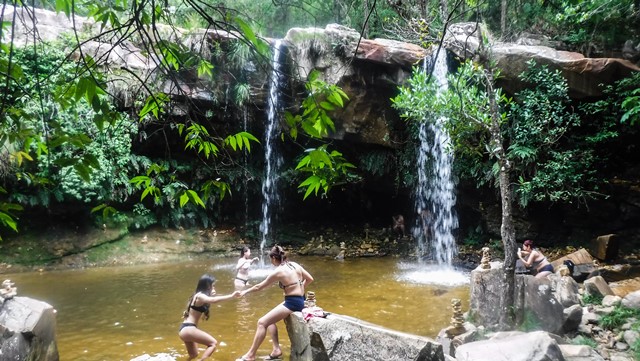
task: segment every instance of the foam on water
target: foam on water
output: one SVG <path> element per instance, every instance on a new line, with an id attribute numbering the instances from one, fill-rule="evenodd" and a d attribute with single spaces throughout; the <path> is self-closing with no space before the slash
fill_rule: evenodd
<path id="1" fill-rule="evenodd" d="M 458 270 L 452 267 L 447 267 L 439 265 L 425 265 L 422 263 L 400 263 L 398 266 L 399 272 L 396 278 L 398 281 L 418 284 L 433 285 L 452 287 L 467 285 L 469 282 L 469 272 Z"/>

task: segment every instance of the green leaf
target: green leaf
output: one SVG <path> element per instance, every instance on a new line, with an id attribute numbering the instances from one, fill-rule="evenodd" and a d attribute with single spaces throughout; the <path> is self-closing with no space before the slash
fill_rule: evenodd
<path id="1" fill-rule="evenodd" d="M 64 12 L 67 17 L 70 17 L 71 13 L 71 1 L 69 0 L 56 0 L 56 11 L 59 12 Z"/>
<path id="2" fill-rule="evenodd" d="M 6 226 L 12 229 L 17 232 L 17 222 L 9 215 L 3 212 L 0 212 L 0 222 Z"/>
<path id="3" fill-rule="evenodd" d="M 187 193 L 185 191 L 180 197 L 180 207 L 184 207 L 188 202 L 189 201 L 189 197 Z"/>

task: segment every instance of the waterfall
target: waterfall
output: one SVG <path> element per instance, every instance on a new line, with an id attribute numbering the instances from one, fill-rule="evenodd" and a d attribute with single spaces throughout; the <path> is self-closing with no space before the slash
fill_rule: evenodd
<path id="1" fill-rule="evenodd" d="M 456 200 L 455 195 L 455 183 L 452 176 L 453 155 L 447 149 L 450 145 L 450 139 L 448 133 L 443 128 L 444 118 L 436 115 L 434 121 L 425 121 L 421 123 L 419 133 L 420 147 L 417 160 L 418 184 L 415 195 L 416 225 L 413 229 L 413 234 L 417 242 L 417 252 L 419 257 L 427 256 L 435 261 L 438 265 L 450 267 L 457 250 L 452 231 L 458 227 L 458 220 L 454 208 Z M 446 90 L 448 86 L 446 77 L 447 73 L 446 51 L 441 48 L 434 60 L 426 61 L 424 71 L 428 71 L 429 65 L 433 66 L 432 75 L 439 85 L 440 90 Z"/>
<path id="2" fill-rule="evenodd" d="M 248 225 L 249 221 L 249 181 L 250 177 L 249 170 L 249 165 L 248 152 L 243 152 L 243 164 L 244 168 L 243 173 L 243 188 L 244 210 L 244 223 L 245 229 Z M 248 114 L 247 107 L 243 105 L 242 108 L 243 131 L 249 132 L 248 125 Z"/>
<path id="3" fill-rule="evenodd" d="M 273 47 L 274 50 L 268 102 L 268 115 L 264 141 L 265 151 L 265 173 L 262 188 L 263 201 L 262 206 L 262 213 L 263 217 L 260 227 L 262 237 L 260 245 L 260 254 L 264 254 L 264 249 L 270 239 L 273 242 L 272 226 L 273 216 L 271 212 L 272 208 L 278 204 L 277 184 L 279 172 L 283 162 L 280 153 L 276 151 L 276 144 L 279 132 L 279 90 L 281 79 L 281 66 L 280 57 L 282 45 L 282 40 L 277 40 Z"/>

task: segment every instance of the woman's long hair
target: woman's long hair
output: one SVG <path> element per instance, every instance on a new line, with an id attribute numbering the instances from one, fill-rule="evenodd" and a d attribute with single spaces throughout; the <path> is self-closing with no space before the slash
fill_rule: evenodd
<path id="1" fill-rule="evenodd" d="M 186 309 L 183 313 L 183 318 L 187 318 L 189 313 L 189 309 L 192 303 L 194 298 L 197 293 L 202 293 L 210 296 L 211 289 L 212 285 L 216 282 L 216 277 L 206 274 L 199 279 L 196 289 L 194 293 L 189 299 Z M 204 317 L 205 321 L 209 319 L 209 310 L 208 307 L 205 312 L 203 312 Z"/>
<path id="2" fill-rule="evenodd" d="M 281 263 L 286 262 L 287 258 L 286 253 L 282 247 L 278 245 L 275 245 L 271 250 L 269 254 L 269 256 L 274 258 L 278 260 Z"/>
<path id="3" fill-rule="evenodd" d="M 248 246 L 243 246 L 240 252 L 240 258 L 243 258 L 245 253 L 250 249 Z"/>

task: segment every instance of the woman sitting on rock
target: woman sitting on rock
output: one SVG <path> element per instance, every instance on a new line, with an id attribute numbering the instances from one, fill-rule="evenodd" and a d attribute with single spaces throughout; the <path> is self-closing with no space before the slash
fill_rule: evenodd
<path id="1" fill-rule="evenodd" d="M 526 240 L 523 245 L 523 249 L 518 251 L 518 256 L 519 258 L 527 268 L 534 270 L 536 278 L 540 278 L 545 277 L 554 272 L 553 267 L 544 255 L 539 251 L 533 248 L 533 241 L 529 240 Z M 526 260 L 522 257 L 527 257 Z"/>

